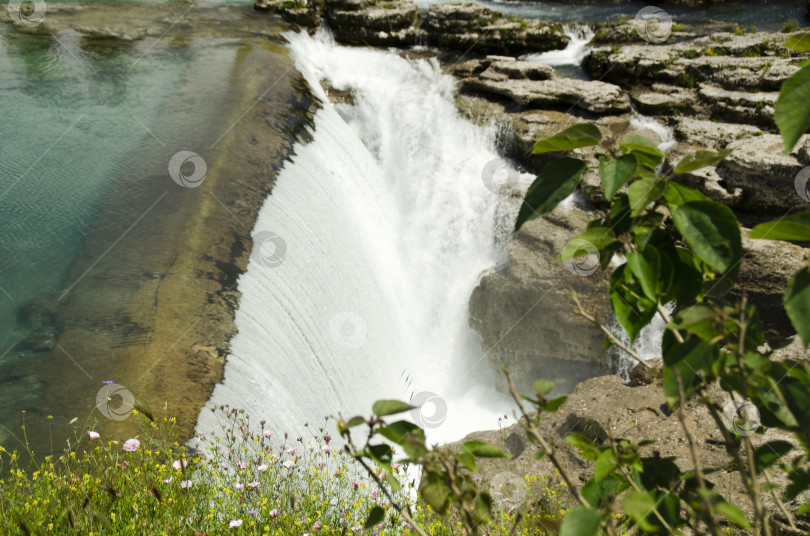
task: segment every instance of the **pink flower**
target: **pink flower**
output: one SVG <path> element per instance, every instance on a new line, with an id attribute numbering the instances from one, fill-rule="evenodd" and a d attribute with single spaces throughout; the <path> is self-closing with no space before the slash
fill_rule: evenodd
<path id="1" fill-rule="evenodd" d="M 320 522 L 316 521 L 313 525 L 313 530 L 321 530 L 322 528 L 322 524 L 321 526 Z"/>
<path id="2" fill-rule="evenodd" d="M 98 439 L 100 436 L 100 434 L 94 431 L 88 431 L 88 433 L 89 439 L 93 440 L 94 439 Z"/>
<path id="3" fill-rule="evenodd" d="M 296 463 L 292 460 L 288 460 L 283 463 L 283 466 L 288 469 L 292 468 L 295 464 Z"/>
<path id="4" fill-rule="evenodd" d="M 241 519 L 238 519 L 230 521 L 229 526 L 231 528 L 237 528 L 241 526 L 243 522 Z"/>
<path id="5" fill-rule="evenodd" d="M 198 437 L 199 437 L 199 440 L 204 441 L 206 438 L 206 434 L 204 433 L 200 433 Z"/>
<path id="6" fill-rule="evenodd" d="M 180 482 L 180 484 L 181 488 L 186 489 L 191 487 L 192 485 L 192 481 L 190 480 L 184 480 Z"/>
<path id="7" fill-rule="evenodd" d="M 255 481 L 247 483 L 247 486 L 252 489 L 258 489 L 259 485 L 259 482 Z"/>
<path id="8" fill-rule="evenodd" d="M 400 464 L 394 463 L 391 467 L 394 472 L 396 472 L 402 467 Z"/>
<path id="9" fill-rule="evenodd" d="M 359 488 L 359 483 L 358 481 L 354 481 L 353 480 L 352 485 L 355 490 Z"/>
<path id="10" fill-rule="evenodd" d="M 362 530 L 363 528 L 363 527 L 359 525 L 354 525 L 356 526 L 351 527 L 352 532 L 358 532 Z"/>
<path id="11" fill-rule="evenodd" d="M 331 437 L 329 433 L 326 433 L 323 438 L 324 438 L 324 440 L 327 444 L 331 441 Z"/>
<path id="12" fill-rule="evenodd" d="M 285 451 L 289 454 L 292 455 L 294 455 L 296 451 L 296 449 L 294 448 L 290 448 Z"/>
<path id="13" fill-rule="evenodd" d="M 244 485 L 240 483 L 236 483 L 235 485 L 235 489 L 240 491 L 244 489 Z"/>
<path id="14" fill-rule="evenodd" d="M 246 462 L 241 461 L 237 461 L 236 464 L 240 469 L 246 469 L 247 465 Z"/>
<path id="15" fill-rule="evenodd" d="M 181 470 L 181 468 L 186 468 L 187 464 L 186 460 L 177 460 L 173 462 L 172 466 L 174 470 Z"/>
<path id="16" fill-rule="evenodd" d="M 264 464 L 257 466 L 257 470 L 262 473 L 263 473 L 267 472 L 268 468 L 268 466 Z"/>
<path id="17" fill-rule="evenodd" d="M 330 453 L 332 449 L 327 445 L 323 445 L 322 448 L 323 452 L 326 453 Z"/>
<path id="18" fill-rule="evenodd" d="M 274 432 L 269 430 L 264 430 L 263 433 L 264 436 L 269 439 L 270 438 L 273 436 Z"/>
<path id="19" fill-rule="evenodd" d="M 129 452 L 133 452 L 137 451 L 140 445 L 139 439 L 132 438 L 125 441 L 123 445 L 123 450 Z"/>
<path id="20" fill-rule="evenodd" d="M 376 499 L 377 498 L 381 495 L 380 494 L 377 490 L 371 492 L 371 496 Z"/>
<path id="21" fill-rule="evenodd" d="M 270 517 L 275 518 L 277 518 L 279 514 L 279 511 L 276 509 L 272 509 L 269 513 Z"/>

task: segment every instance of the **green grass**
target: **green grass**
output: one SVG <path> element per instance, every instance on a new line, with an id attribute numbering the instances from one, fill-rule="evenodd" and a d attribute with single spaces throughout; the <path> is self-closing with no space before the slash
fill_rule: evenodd
<path id="1" fill-rule="evenodd" d="M 361 476 L 359 466 L 321 429 L 309 429 L 308 437 L 294 438 L 253 426 L 244 411 L 225 407 L 212 409 L 227 431 L 221 436 L 201 435 L 197 452 L 177 443 L 174 418 L 157 421 L 141 413 L 142 432 L 135 437 L 140 443 L 132 453 L 123 449 L 125 441 L 90 437 L 87 426 L 77 432 L 69 450 L 58 456 L 39 458 L 27 447 L 24 426 L 20 435 L 21 451 L 0 451 L 0 535 L 56 534 L 109 535 L 228 534 L 374 534 L 389 535 L 414 534 L 371 481 Z M 556 527 L 569 505 L 558 477 L 527 476 L 520 498 L 521 514 L 501 508 L 485 531 L 490 534 L 538 534 L 541 527 Z M 439 516 L 417 498 L 415 477 L 403 465 L 394 471 L 402 489 L 390 492 L 398 503 L 411 503 L 417 523 L 434 535 L 462 534 L 456 515 Z M 364 530 L 366 516 L 377 504 L 387 511 L 384 523 Z"/>

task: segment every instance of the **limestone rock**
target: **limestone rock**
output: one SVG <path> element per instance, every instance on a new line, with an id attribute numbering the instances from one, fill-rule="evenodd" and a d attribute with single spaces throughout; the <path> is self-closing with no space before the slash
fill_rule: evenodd
<path id="1" fill-rule="evenodd" d="M 541 378 L 560 381 L 559 390 L 568 392 L 578 381 L 606 373 L 610 368 L 602 331 L 576 314 L 570 296 L 576 290 L 584 307 L 591 313 L 604 318 L 609 309 L 604 272 L 596 267 L 591 258 L 583 256 L 577 266 L 566 267 L 563 263 L 552 263 L 573 236 L 584 229 L 590 216 L 577 208 L 563 210 L 559 207 L 550 216 L 527 223 L 508 246 L 509 266 L 484 276 L 470 298 L 470 325 L 482 336 L 482 347 L 497 375 L 499 389 L 506 391 L 505 379 L 500 371 L 503 364 L 508 367 L 522 392 L 530 392 L 534 381 Z"/>

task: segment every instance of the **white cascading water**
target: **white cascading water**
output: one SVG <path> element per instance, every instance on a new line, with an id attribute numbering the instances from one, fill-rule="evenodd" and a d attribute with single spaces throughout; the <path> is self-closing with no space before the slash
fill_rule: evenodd
<path id="1" fill-rule="evenodd" d="M 569 38 L 569 42 L 565 49 L 561 50 L 554 50 L 542 53 L 526 54 L 519 59 L 530 61 L 536 61 L 551 66 L 575 66 L 580 67 L 588 52 L 588 45 L 595 35 L 594 31 L 587 25 L 567 25 L 563 27 L 565 33 Z"/>
<path id="2" fill-rule="evenodd" d="M 266 427 L 295 434 L 308 422 L 319 426 L 326 415 L 369 415 L 373 401 L 383 398 L 405 399 L 426 392 L 439 395 L 410 417 L 425 425 L 430 442 L 456 440 L 470 431 L 498 427 L 498 418 L 513 411 L 512 402 L 494 390 L 494 374 L 481 350 L 480 338 L 468 326 L 468 300 L 482 273 L 495 265 L 504 253 L 497 236 L 505 236 L 518 208 L 485 186 L 481 170 L 496 157 L 494 128 L 478 127 L 459 117 L 452 99 L 453 79 L 442 74 L 436 60 L 407 60 L 391 52 L 338 46 L 323 32 L 313 38 L 305 34 L 289 35 L 290 48 L 299 68 L 324 104 L 315 116 L 312 142 L 296 144 L 294 155 L 279 174 L 254 228 L 254 250 L 246 272 L 240 279 L 241 302 L 235 318 L 238 332 L 232 341 L 223 381 L 216 386 L 208 406 L 228 403 L 246 410 L 254 422 L 266 418 Z M 352 91 L 354 104 L 332 105 L 320 83 L 324 78 L 333 88 Z M 203 410 L 196 431 L 206 433 L 219 428 L 210 411 Z"/>

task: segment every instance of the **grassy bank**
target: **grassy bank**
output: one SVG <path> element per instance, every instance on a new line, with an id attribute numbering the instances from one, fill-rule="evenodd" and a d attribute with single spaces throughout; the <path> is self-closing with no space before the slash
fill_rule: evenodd
<path id="1" fill-rule="evenodd" d="M 175 419 L 156 420 L 143 412 L 134 412 L 142 424 L 142 432 L 124 441 L 103 438 L 87 426 L 78 429 L 70 447 L 61 454 L 40 458 L 26 447 L 26 423 L 18 430 L 11 430 L 20 442 L 20 449 L 9 451 L 0 447 L 0 534 L 111 534 L 292 534 L 409 534 L 413 532 L 369 479 L 363 478 L 355 462 L 324 429 L 309 428 L 308 437 L 293 437 L 267 428 L 265 423 L 252 423 L 244 411 L 223 407 L 213 409 L 224 426 L 221 435 L 201 434 L 197 451 L 176 442 Z M 565 507 L 564 492 L 541 477 L 526 477 L 526 484 L 519 489 L 489 490 L 504 498 L 503 506 L 485 531 L 490 534 L 536 534 L 554 528 Z M 416 476 L 403 465 L 393 467 L 402 489 L 392 495 L 399 503 L 411 501 L 417 522 L 432 535 L 464 534 L 453 512 L 444 517 L 436 515 L 415 495 Z M 373 506 L 382 506 L 387 514 L 382 522 L 365 529 L 364 523 Z"/>

